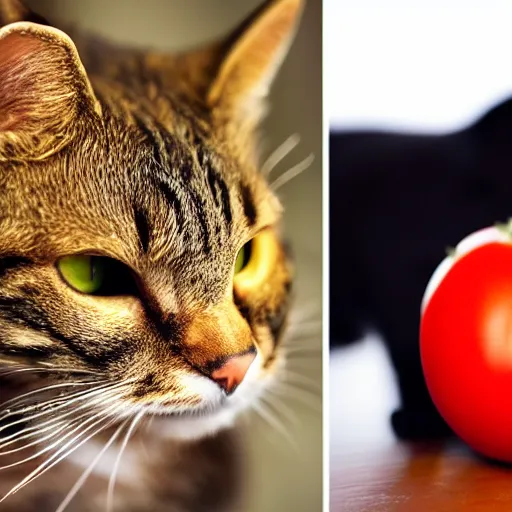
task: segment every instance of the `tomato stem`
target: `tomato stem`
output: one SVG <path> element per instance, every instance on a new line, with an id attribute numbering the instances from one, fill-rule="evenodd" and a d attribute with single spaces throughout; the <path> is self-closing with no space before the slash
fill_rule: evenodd
<path id="1" fill-rule="evenodd" d="M 512 218 L 509 218 L 507 222 L 505 223 L 497 223 L 495 224 L 495 228 L 503 234 L 507 236 L 508 238 L 512 238 Z"/>

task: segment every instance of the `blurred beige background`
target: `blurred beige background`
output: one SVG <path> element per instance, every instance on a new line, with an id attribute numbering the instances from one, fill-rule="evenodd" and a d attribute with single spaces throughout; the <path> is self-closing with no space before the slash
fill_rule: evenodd
<path id="1" fill-rule="evenodd" d="M 305 323 L 298 331 L 300 338 L 295 343 L 312 350 L 290 360 L 290 370 L 318 383 L 318 389 L 314 389 L 309 381 L 298 384 L 297 392 L 315 405 L 315 409 L 289 396 L 277 415 L 285 427 L 293 443 L 259 418 L 251 416 L 247 431 L 247 458 L 250 469 L 249 504 L 245 512 L 321 512 L 322 503 L 321 338 L 321 268 L 322 226 L 321 221 L 322 159 L 322 61 L 321 35 L 322 0 L 307 0 L 302 23 L 291 51 L 272 90 L 270 115 L 265 123 L 265 156 L 293 133 L 301 135 L 301 143 L 273 172 L 274 178 L 312 153 L 316 156 L 313 165 L 304 173 L 284 186 L 279 193 L 286 208 L 285 229 L 295 254 L 298 272 L 297 293 L 297 316 Z M 172 50 L 198 44 L 223 35 L 260 4 L 261 0 L 33 0 L 27 2 L 43 15 L 77 23 L 82 27 L 121 42 L 136 43 Z M 290 408 L 297 420 L 291 421 Z M 299 389 L 309 389 L 307 396 Z"/>

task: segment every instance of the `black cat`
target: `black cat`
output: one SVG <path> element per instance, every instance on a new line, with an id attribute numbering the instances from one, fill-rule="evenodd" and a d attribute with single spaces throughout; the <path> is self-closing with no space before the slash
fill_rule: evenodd
<path id="1" fill-rule="evenodd" d="M 426 390 L 419 354 L 419 331 L 421 299 L 431 274 L 446 255 L 446 248 L 454 246 L 467 235 L 481 228 L 505 221 L 512 216 L 512 98 L 491 110 L 472 126 L 448 135 L 417 135 L 377 132 L 334 132 L 330 134 L 330 262 L 331 346 L 335 347 L 359 339 L 368 327 L 376 329 L 383 337 L 397 374 L 401 397 L 401 409 L 392 414 L 392 424 L 397 437 L 408 439 L 443 437 L 450 434 L 450 430 L 438 414 Z"/>

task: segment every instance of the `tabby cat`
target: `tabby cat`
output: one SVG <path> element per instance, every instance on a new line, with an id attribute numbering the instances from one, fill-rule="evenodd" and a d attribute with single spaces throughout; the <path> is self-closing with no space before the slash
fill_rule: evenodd
<path id="1" fill-rule="evenodd" d="M 237 494 L 241 480 L 234 420 L 276 382 L 285 359 L 280 342 L 290 304 L 293 268 L 279 236 L 282 208 L 258 166 L 258 127 L 265 110 L 265 98 L 275 74 L 290 45 L 303 7 L 302 0 L 268 1 L 227 38 L 203 48 L 174 55 L 121 48 L 90 37 L 59 30 L 16 0 L 0 0 L 0 393 L 0 511 L 57 511 L 205 511 L 242 510 Z"/>

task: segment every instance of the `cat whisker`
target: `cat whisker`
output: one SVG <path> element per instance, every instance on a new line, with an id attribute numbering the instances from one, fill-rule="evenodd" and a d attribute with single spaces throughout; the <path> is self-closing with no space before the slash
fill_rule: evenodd
<path id="1" fill-rule="evenodd" d="M 321 391 L 322 387 L 322 383 L 313 379 L 301 374 L 286 369 L 283 378 L 283 382 L 294 382 L 298 384 L 301 384 L 307 387 L 311 387 L 313 389 Z"/>
<path id="2" fill-rule="evenodd" d="M 145 432 L 148 436 L 150 434 L 150 430 L 156 416 L 155 414 L 151 414 L 148 416 L 146 416 L 146 421 L 144 426 Z M 151 459 L 150 458 L 145 441 L 146 437 L 147 436 L 139 436 L 140 444 L 144 452 L 146 459 L 147 460 Z"/>
<path id="3" fill-rule="evenodd" d="M 0 444 L 0 456 L 4 456 L 24 450 L 36 445 L 44 443 L 57 435 L 69 425 L 65 422 L 59 422 L 59 423 L 50 425 L 45 428 L 34 431 L 30 433 L 11 440 L 5 443 Z M 48 430 L 52 430 L 50 434 L 39 438 L 19 448 L 4 451 L 4 449 L 11 445 L 39 435 Z"/>
<path id="4" fill-rule="evenodd" d="M 118 409 L 120 405 L 116 404 L 105 411 L 101 411 L 95 414 L 88 419 L 83 422 L 79 422 L 78 426 L 77 426 L 63 436 L 59 438 L 56 442 L 51 444 L 40 450 L 34 454 L 21 460 L 4 466 L 0 466 L 0 470 L 3 470 L 17 466 L 38 458 L 42 455 L 54 449 L 58 446 L 64 441 L 83 427 L 88 424 L 92 421 L 99 417 L 104 417 L 111 410 Z M 83 432 L 86 432 L 90 429 L 88 428 Z M 98 423 L 93 423 L 93 426 L 97 424 Z M 77 423 L 76 422 L 71 424 L 73 425 Z"/>
<path id="5" fill-rule="evenodd" d="M 149 431 L 153 423 L 156 416 L 155 414 L 151 414 L 148 418 L 146 422 L 146 432 L 150 432 Z"/>
<path id="6" fill-rule="evenodd" d="M 265 420 L 272 429 L 280 433 L 290 444 L 293 449 L 298 449 L 296 443 L 290 435 L 286 428 L 271 412 L 268 407 L 261 403 L 261 401 L 258 401 L 252 404 L 253 408 L 263 420 Z"/>
<path id="7" fill-rule="evenodd" d="M 68 383 L 63 383 L 47 386 L 30 391 L 7 401 L 2 404 L 2 408 L 8 408 L 22 401 L 31 396 L 56 389 L 68 387 L 90 386 L 92 384 L 97 384 L 97 382 L 72 382 Z M 107 380 L 102 382 L 108 382 Z M 1 414 L 0 418 L 2 418 Z"/>
<path id="8" fill-rule="evenodd" d="M 80 410 L 86 410 L 94 408 L 92 407 L 104 406 L 110 402 L 119 400 L 124 394 L 117 394 L 120 389 L 106 390 L 102 395 L 97 398 L 86 403 L 75 409 L 59 415 L 39 424 L 27 427 L 11 435 L 4 437 L 0 445 L 0 449 L 4 449 L 9 446 L 20 441 L 37 435 L 51 428 L 55 428 L 62 424 L 64 418 L 71 416 Z M 29 420 L 25 418 L 6 425 L 5 428 L 11 427 L 21 422 L 26 422 Z M 88 415 L 88 411 L 86 413 L 78 417 L 79 419 Z M 77 417 L 72 417 L 71 422 L 76 421 Z M 55 411 L 47 411 L 50 413 Z"/>
<path id="9" fill-rule="evenodd" d="M 277 165 L 299 144 L 300 140 L 299 134 L 292 134 L 269 155 L 267 159 L 263 164 L 261 168 L 261 172 L 263 176 L 268 177 Z"/>
<path id="10" fill-rule="evenodd" d="M 255 404 L 250 402 L 249 400 L 243 400 L 244 406 L 244 414 L 240 415 L 240 420 L 244 422 L 245 428 L 254 428 L 254 422 L 250 415 L 255 415 L 263 421 L 256 424 L 259 429 L 270 443 L 275 443 L 275 437 L 271 436 L 271 433 L 267 427 L 269 424 L 267 420 L 261 416 L 254 406 Z"/>
<path id="11" fill-rule="evenodd" d="M 97 375 L 101 375 L 101 373 L 88 370 L 81 370 L 70 368 L 57 368 L 35 367 L 23 367 L 15 369 L 9 368 L 0 368 L 0 377 L 5 377 L 14 374 L 33 372 L 34 373 L 44 372 L 49 373 L 65 373 L 76 374 Z"/>
<path id="12" fill-rule="evenodd" d="M 105 416 L 81 432 L 51 456 L 42 463 L 34 470 L 17 484 L 5 495 L 0 500 L 0 504 L 10 496 L 14 494 L 52 468 L 67 457 L 77 449 L 99 433 L 115 422 L 115 419 Z M 84 439 L 83 439 L 73 446 L 84 434 L 103 421 L 105 423 Z M 59 455 L 64 451 L 64 455 Z"/>
<path id="13" fill-rule="evenodd" d="M 64 418 L 76 412 L 76 410 L 58 416 L 42 424 L 36 425 L 25 429 L 4 439 L 0 444 L 0 456 L 10 454 L 27 449 L 27 448 L 41 443 L 50 439 L 67 428 L 69 428 L 84 418 L 90 416 L 90 410 L 86 410 L 91 409 L 99 404 L 94 402 L 86 404 L 77 410 L 86 409 L 85 413 L 72 418 L 68 421 L 63 421 Z M 2 451 L 7 447 L 11 445 L 38 435 L 50 429 L 53 430 L 51 434 L 30 443 L 19 448 L 7 451 Z M 104 405 L 112 401 L 119 399 L 122 395 L 114 395 L 111 400 L 104 400 L 99 405 Z M 118 389 L 113 391 L 117 393 Z M 109 394 L 107 398 L 111 395 Z"/>
<path id="14" fill-rule="evenodd" d="M 115 441 L 128 423 L 127 419 L 124 423 L 122 423 L 110 438 L 102 449 L 87 468 L 82 474 L 65 497 L 55 512 L 63 512 L 82 487 L 93 470 L 105 453 Z"/>
<path id="15" fill-rule="evenodd" d="M 52 418 L 37 425 L 26 427 L 16 433 L 3 437 L 0 446 L 1 449 L 11 444 L 11 440 L 17 441 L 18 437 L 35 431 L 39 431 L 42 427 L 53 427 L 66 417 L 71 416 L 75 411 L 73 410 Z M 4 425 L 0 429 L 0 431 L 11 429 L 17 425 L 29 423 L 40 417 L 50 414 L 56 410 L 49 410 L 42 414 L 33 415 L 27 418 L 23 417 Z M 78 409 L 82 409 L 91 406 L 87 404 Z M 21 414 L 15 414 L 17 419 Z"/>
<path id="16" fill-rule="evenodd" d="M 261 397 L 261 400 L 266 403 L 273 407 L 277 412 L 282 414 L 284 419 L 288 421 L 292 425 L 296 427 L 300 424 L 299 419 L 296 413 L 286 402 L 282 397 L 283 395 L 280 396 L 276 394 L 269 394 L 266 396 Z"/>
<path id="17" fill-rule="evenodd" d="M 24 415 L 24 421 L 30 420 L 50 414 L 78 401 L 86 399 L 96 394 L 97 388 L 96 388 L 78 392 L 41 402 L 31 405 L 23 405 L 17 408 L 11 408 L 5 411 L 0 419 L 4 420 L 11 416 L 17 416 Z M 34 411 L 38 414 L 27 418 L 26 414 Z M 105 387 L 105 391 L 109 388 Z"/>
<path id="18" fill-rule="evenodd" d="M 26 423 L 66 408 L 78 401 L 87 400 L 98 395 L 99 401 L 113 393 L 121 387 L 127 385 L 124 383 L 119 383 L 108 388 L 96 389 L 89 391 L 78 397 L 70 400 L 66 400 L 55 407 L 39 412 L 28 417 L 23 417 L 0 427 L 0 432 L 8 429 L 22 423 Z M 79 410 L 95 405 L 97 402 L 93 400 L 80 406 L 76 409 L 49 420 L 40 426 L 44 426 L 55 421 L 57 419 L 61 419 L 70 415 Z M 4 419 L 10 416 L 18 417 L 27 411 L 23 408 L 20 410 L 11 411 L 0 419 Z M 28 427 L 25 431 L 33 429 L 38 427 Z M 6 441 L 13 436 L 9 436 L 3 439 Z"/>
<path id="19" fill-rule="evenodd" d="M 110 477 L 109 482 L 107 493 L 107 503 L 106 508 L 107 512 L 112 512 L 113 508 L 114 498 L 114 492 L 116 479 L 122 457 L 131 436 L 134 430 L 139 422 L 142 418 L 145 413 L 143 408 L 133 419 L 129 427 L 121 445 L 118 455 L 115 461 L 113 469 Z"/>
<path id="20" fill-rule="evenodd" d="M 146 442 L 146 436 L 141 436 L 138 438 L 139 444 L 139 445 L 143 453 L 146 460 L 146 461 L 150 461 L 150 457 L 145 440 Z M 145 432 L 147 434 L 149 430 L 151 421 L 153 417 L 155 416 L 151 415 L 144 424 Z"/>
<path id="21" fill-rule="evenodd" d="M 8 406 L 2 414 L 0 414 L 0 420 L 3 420 L 8 417 L 14 415 L 18 415 L 22 413 L 26 414 L 26 413 L 34 410 L 39 411 L 44 411 L 51 406 L 57 404 L 64 402 L 68 404 L 74 403 L 87 397 L 93 396 L 102 392 L 102 391 L 113 390 L 128 384 L 132 381 L 121 381 L 123 382 L 113 384 L 112 382 L 105 383 L 95 387 L 66 394 L 62 394 L 54 398 L 50 398 L 46 400 L 37 402 L 30 405 L 26 405 L 26 400 L 22 400 L 20 404 L 16 403 L 18 400 L 14 399 L 3 404 L 3 407 Z M 53 407 L 51 411 L 58 410 L 57 407 Z M 13 405 L 18 408 L 12 408 Z"/>
<path id="22" fill-rule="evenodd" d="M 314 160 L 314 155 L 310 153 L 310 155 L 300 162 L 288 170 L 283 173 L 270 184 L 270 187 L 273 192 L 275 192 L 283 186 L 299 175 L 310 167 Z"/>
<path id="23" fill-rule="evenodd" d="M 123 387 L 135 381 L 137 379 L 129 379 L 118 383 L 113 383 L 107 380 L 103 381 L 99 381 L 101 384 L 97 386 L 89 388 L 89 389 L 68 394 L 62 394 L 54 398 L 51 398 L 43 402 L 39 402 L 23 410 L 25 411 L 33 409 L 43 409 L 50 405 L 57 404 L 63 402 L 70 404 L 84 399 L 85 396 L 93 396 L 102 392 L 103 391 L 109 391 Z M 98 382 L 94 382 L 96 385 Z"/>
<path id="24" fill-rule="evenodd" d="M 276 386 L 271 388 L 273 393 L 279 394 L 290 398 L 302 403 L 317 412 L 322 412 L 322 398 L 321 396 L 294 386 L 281 382 Z"/>

